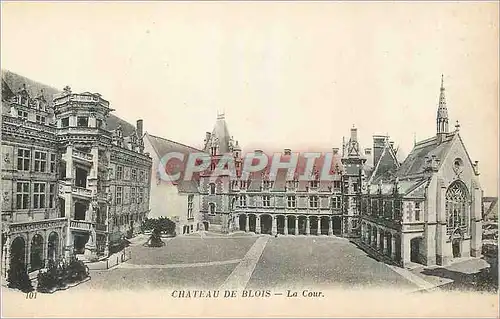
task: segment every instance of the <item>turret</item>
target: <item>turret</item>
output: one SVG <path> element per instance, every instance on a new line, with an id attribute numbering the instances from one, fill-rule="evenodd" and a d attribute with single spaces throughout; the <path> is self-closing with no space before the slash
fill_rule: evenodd
<path id="1" fill-rule="evenodd" d="M 439 143 L 441 142 L 448 132 L 448 114 L 445 97 L 444 78 L 442 74 L 440 93 L 439 102 L 437 113 L 436 126 L 437 124 L 437 131 L 436 131 L 438 142 Z"/>

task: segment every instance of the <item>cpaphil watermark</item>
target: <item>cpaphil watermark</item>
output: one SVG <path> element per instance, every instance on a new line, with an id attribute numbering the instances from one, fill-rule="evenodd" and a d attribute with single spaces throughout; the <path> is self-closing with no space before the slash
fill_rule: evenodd
<path id="1" fill-rule="evenodd" d="M 241 158 L 237 158 L 230 154 L 213 156 L 202 152 L 197 152 L 185 154 L 178 152 L 169 152 L 162 157 L 157 168 L 159 177 L 162 181 L 169 182 L 190 181 L 203 177 L 213 179 L 224 177 L 235 179 L 247 180 L 255 174 L 261 173 L 268 181 L 276 181 L 279 171 L 286 172 L 283 176 L 287 180 L 310 181 L 314 180 L 321 181 L 332 181 L 338 172 L 338 166 L 334 159 L 334 153 L 328 152 L 323 153 L 318 152 L 291 153 L 286 155 L 279 153 L 268 155 L 262 152 L 254 152 L 248 153 Z"/>

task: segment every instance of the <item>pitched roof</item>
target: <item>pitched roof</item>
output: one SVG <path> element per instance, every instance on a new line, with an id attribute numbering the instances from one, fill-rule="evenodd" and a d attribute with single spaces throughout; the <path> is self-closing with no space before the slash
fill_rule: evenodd
<path id="1" fill-rule="evenodd" d="M 231 137 L 223 114 L 218 114 L 215 126 L 213 130 L 209 141 L 207 141 L 204 148 L 205 152 L 208 152 L 210 147 L 215 139 L 217 139 L 217 144 L 219 148 L 219 153 L 222 154 L 230 153 L 230 146 L 229 148 Z"/>
<path id="2" fill-rule="evenodd" d="M 2 79 L 5 83 L 11 92 L 15 93 L 20 91 L 25 87 L 29 94 L 33 97 L 39 96 L 43 91 L 43 95 L 47 101 L 47 102 L 52 103 L 54 95 L 62 93 L 62 91 L 48 85 L 41 83 L 20 75 L 8 70 L 2 69 Z M 113 132 L 120 124 L 124 136 L 127 136 L 135 132 L 135 126 L 124 120 L 112 114 L 109 114 L 106 124 L 106 129 Z M 5 88 L 2 88 L 2 94 L 9 91 Z"/>
<path id="3" fill-rule="evenodd" d="M 391 179 L 394 175 L 396 171 L 400 166 L 395 152 L 393 148 L 390 144 L 386 138 L 384 143 L 384 147 L 381 154 L 370 175 L 369 183 L 376 183 L 380 180 L 384 180 Z"/>
<path id="4" fill-rule="evenodd" d="M 403 178 L 409 176 L 414 176 L 423 174 L 427 165 L 427 160 L 434 156 L 438 162 L 438 169 L 442 164 L 446 155 L 452 144 L 455 133 L 450 133 L 439 143 L 437 136 L 424 140 L 416 144 L 413 149 L 399 168 L 396 173 L 396 176 Z"/>
<path id="5" fill-rule="evenodd" d="M 202 151 L 190 146 L 150 134 L 146 131 L 145 136 L 149 141 L 158 157 L 161 158 L 168 153 L 177 152 L 187 155 L 191 153 L 197 153 Z M 172 181 L 172 184 L 175 185 L 180 193 L 198 193 L 198 186 L 199 174 L 194 174 L 193 179 L 186 181 L 183 178 L 184 171 L 182 168 L 181 163 L 173 161 L 169 161 L 167 169 L 169 174 L 181 173 L 181 178 L 177 181 Z M 182 164 L 186 164 L 187 158 L 186 156 Z"/>

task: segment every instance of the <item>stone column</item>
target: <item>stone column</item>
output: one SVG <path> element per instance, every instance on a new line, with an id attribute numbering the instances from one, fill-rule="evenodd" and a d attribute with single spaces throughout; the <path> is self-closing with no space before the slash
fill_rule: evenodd
<path id="1" fill-rule="evenodd" d="M 295 227 L 294 231 L 295 235 L 298 235 L 299 234 L 298 223 L 298 216 L 295 216 Z"/>
<path id="2" fill-rule="evenodd" d="M 247 213 L 245 216 L 245 232 L 249 232 L 249 216 Z"/>
<path id="3" fill-rule="evenodd" d="M 380 244 L 381 242 L 381 236 L 380 231 L 381 230 L 377 229 L 376 242 L 376 250 L 380 250 L 381 246 Z"/>
<path id="4" fill-rule="evenodd" d="M 261 224 L 260 215 L 256 215 L 256 225 L 255 230 L 256 228 L 256 234 L 260 234 L 261 232 Z"/>
<path id="5" fill-rule="evenodd" d="M 310 220 L 308 215 L 306 218 L 306 235 L 310 235 Z"/>
<path id="6" fill-rule="evenodd" d="M 321 235 L 321 216 L 318 216 L 317 221 L 318 228 L 317 229 L 317 235 Z"/>
<path id="7" fill-rule="evenodd" d="M 2 253 L 4 258 L 2 261 L 2 276 L 3 274 L 4 278 L 7 278 L 9 267 L 10 269 L 10 256 L 11 250 L 10 252 L 11 239 L 10 241 L 11 237 L 12 236 L 8 235 L 4 244 L 4 248 Z"/>
<path id="8" fill-rule="evenodd" d="M 328 236 L 332 236 L 333 234 L 332 216 L 329 216 L 329 223 Z"/>
<path id="9" fill-rule="evenodd" d="M 471 217 L 471 243 L 470 256 L 477 257 L 481 256 L 482 250 L 482 197 L 481 190 L 477 186 L 473 188 L 473 197 L 471 211 L 470 215 Z"/>
<path id="10" fill-rule="evenodd" d="M 284 218 L 284 234 L 287 235 L 288 235 L 288 218 L 286 215 Z"/>
<path id="11" fill-rule="evenodd" d="M 67 220 L 66 231 L 66 244 L 64 250 L 64 254 L 65 258 L 69 259 L 69 257 L 73 255 L 73 238 L 70 226 L 71 225 L 72 213 L 72 198 L 71 193 L 65 193 L 64 198 L 65 196 L 65 216 Z"/>
<path id="12" fill-rule="evenodd" d="M 410 240 L 407 235 L 403 234 L 401 236 L 401 251 L 402 261 L 403 267 L 406 267 L 410 262 L 411 261 Z"/>
<path id="13" fill-rule="evenodd" d="M 396 240 L 394 236 L 396 235 L 392 234 L 391 235 L 391 259 L 394 260 L 396 259 Z"/>
<path id="14" fill-rule="evenodd" d="M 387 255 L 388 251 L 388 239 L 385 233 L 383 233 L 383 238 L 382 236 L 383 242 L 383 251 L 382 251 L 384 255 Z"/>
<path id="15" fill-rule="evenodd" d="M 447 242 L 447 234 L 446 205 L 446 188 L 443 181 L 441 179 L 438 183 L 439 189 L 438 187 L 437 201 L 436 236 L 436 263 L 439 265 L 447 265 L 452 258 L 451 251 L 449 248 L 450 246 Z"/>
<path id="16" fill-rule="evenodd" d="M 272 229 L 271 233 L 272 235 L 276 235 L 277 233 L 277 216 L 273 216 L 271 217 L 272 219 Z"/>
<path id="17" fill-rule="evenodd" d="M 72 154 L 73 148 L 72 144 L 69 144 L 67 147 L 66 152 L 64 156 L 64 158 L 66 162 L 66 179 L 70 179 L 74 178 L 74 172 L 73 159 Z"/>

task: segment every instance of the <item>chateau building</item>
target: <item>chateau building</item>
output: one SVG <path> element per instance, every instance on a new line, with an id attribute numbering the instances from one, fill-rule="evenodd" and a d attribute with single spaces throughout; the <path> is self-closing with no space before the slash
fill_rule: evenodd
<path id="1" fill-rule="evenodd" d="M 137 128 L 111 114 L 110 103 L 97 93 L 75 93 L 67 86 L 62 92 L 5 70 L 2 70 L 2 120 L 1 124 L 2 200 L 2 269 L 7 270 L 15 263 L 25 265 L 30 272 L 44 267 L 47 261 L 74 255 L 86 259 L 94 259 L 100 256 L 106 256 L 121 244 L 123 237 L 129 237 L 140 230 L 140 225 L 149 209 L 149 190 L 151 166 L 151 158 L 144 151 L 142 140 L 142 120 L 137 120 Z"/>
<path id="2" fill-rule="evenodd" d="M 151 199 L 150 204 L 151 210 L 148 216 L 152 218 L 166 217 L 175 222 L 177 235 L 188 234 L 206 228 L 202 223 L 200 212 L 200 196 L 198 188 L 198 180 L 194 179 L 185 181 L 182 178 L 178 180 L 164 180 L 160 174 L 158 167 L 164 167 L 167 163 L 162 163 L 162 157 L 170 153 L 174 152 L 182 154 L 187 157 L 190 153 L 198 153 L 203 151 L 166 139 L 146 133 L 144 135 L 144 143 L 145 151 L 152 154 L 153 162 L 151 174 Z M 174 173 L 171 169 L 168 173 Z"/>
<path id="3" fill-rule="evenodd" d="M 400 265 L 405 266 L 417 263 L 428 265 L 446 265 L 455 257 L 480 256 L 482 244 L 482 192 L 479 182 L 478 162 L 471 160 L 460 136 L 458 121 L 454 131 L 448 131 L 448 115 L 443 82 L 441 84 L 436 121 L 436 135 L 417 143 L 406 159 L 400 164 L 391 155 L 392 146 L 385 143 L 382 152 L 386 156 L 375 169 L 374 178 L 369 181 L 363 195 L 361 211 L 361 243 L 374 253 Z"/>
<path id="4" fill-rule="evenodd" d="M 406 266 L 413 263 L 446 265 L 455 257 L 476 256 L 481 255 L 482 215 L 482 193 L 479 181 L 478 161 L 472 162 L 460 137 L 458 122 L 454 131 L 449 131 L 445 90 L 442 82 L 437 112 L 435 136 L 417 143 L 404 161 L 400 163 L 397 158 L 398 150 L 388 136 L 373 135 L 373 148 L 365 148 L 363 152 L 359 145 L 356 128 L 352 128 L 349 140 L 343 143 L 341 155 L 337 147 L 333 149 L 333 160 L 330 168 L 335 180 L 327 182 L 318 180 L 304 181 L 278 174 L 275 179 L 269 178 L 269 171 L 252 175 L 245 181 L 240 173 L 236 177 L 221 176 L 214 182 L 208 175 L 200 177 L 201 212 L 204 220 L 212 228 L 220 228 L 223 232 L 242 231 L 268 234 L 299 235 L 334 235 L 353 238 L 371 253 L 387 261 Z M 237 171 L 241 170 L 242 150 L 230 135 L 223 115 L 219 115 L 212 133 L 207 133 L 203 150 L 213 157 L 212 169 L 216 169 L 216 161 L 226 154 L 234 157 Z M 291 149 L 283 152 L 283 158 L 291 155 Z M 298 172 L 304 167 L 299 156 Z"/>

